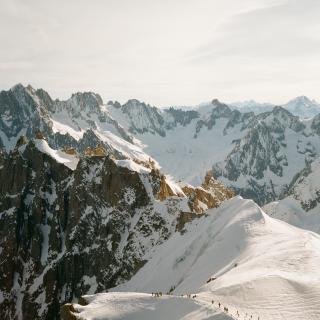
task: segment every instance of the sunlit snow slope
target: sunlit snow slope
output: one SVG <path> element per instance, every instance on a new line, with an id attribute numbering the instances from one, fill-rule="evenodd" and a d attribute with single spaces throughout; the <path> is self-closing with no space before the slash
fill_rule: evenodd
<path id="1" fill-rule="evenodd" d="M 320 236 L 309 231 L 302 230 L 270 217 L 263 212 L 253 201 L 237 197 L 224 203 L 220 208 L 208 211 L 208 215 L 192 222 L 188 227 L 186 232 L 182 235 L 178 233 L 160 247 L 149 257 L 149 262 L 128 282 L 114 289 L 116 291 L 156 292 L 157 291 L 168 292 L 171 288 L 175 288 L 173 294 L 178 295 L 190 293 L 197 294 L 196 300 L 201 303 L 211 304 L 213 300 L 229 308 L 229 313 L 235 314 L 238 310 L 241 320 L 252 315 L 253 319 L 280 320 L 284 319 L 297 320 L 320 319 L 320 306 L 318 302 L 320 298 Z M 209 278 L 217 278 L 208 283 Z"/>
<path id="2" fill-rule="evenodd" d="M 225 313 L 215 305 L 208 305 L 200 302 L 195 299 L 190 299 L 185 297 L 177 296 L 164 295 L 160 298 L 153 297 L 151 294 L 127 292 L 117 293 L 105 293 L 84 297 L 89 304 L 85 306 L 78 305 L 74 305 L 76 310 L 76 314 L 80 319 L 93 320 L 143 320 L 220 320 L 231 320 L 233 318 Z"/>

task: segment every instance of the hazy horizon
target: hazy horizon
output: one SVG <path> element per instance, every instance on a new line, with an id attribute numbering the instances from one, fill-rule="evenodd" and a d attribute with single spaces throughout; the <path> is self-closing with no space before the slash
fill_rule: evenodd
<path id="1" fill-rule="evenodd" d="M 57 99 L 61 101 L 69 99 L 74 94 L 80 92 L 92 92 L 100 95 L 102 99 L 104 104 L 106 104 L 110 101 L 116 101 L 122 103 L 120 104 L 124 104 L 130 100 L 135 99 L 146 104 L 159 108 L 178 107 L 192 108 L 193 107 L 200 107 L 201 105 L 205 105 L 211 102 L 212 100 L 217 99 L 221 102 L 230 105 L 249 103 L 256 103 L 262 105 L 268 105 L 268 104 L 276 106 L 281 106 L 292 101 L 293 100 L 301 97 L 305 97 L 311 101 L 319 104 L 318 100 L 314 99 L 314 98 L 303 95 L 293 97 L 284 103 L 280 104 L 274 103 L 271 101 L 260 101 L 252 99 L 246 99 L 239 101 L 227 101 L 223 100 L 218 97 L 214 97 L 210 100 L 206 101 L 201 101 L 197 103 L 188 105 L 184 104 L 180 105 L 173 105 L 173 104 L 165 106 L 157 105 L 139 98 L 140 97 L 132 97 L 126 100 L 112 99 L 108 99 L 102 96 L 99 92 L 92 90 L 85 90 L 81 91 L 77 90 L 73 92 L 70 92 L 70 94 L 65 96 L 66 97 L 53 96 L 50 91 L 43 87 L 36 87 L 29 83 L 23 83 L 19 82 L 10 87 L 6 88 L 0 88 L 0 91 L 5 90 L 9 90 L 16 86 L 20 84 L 25 87 L 30 85 L 33 89 L 37 90 L 38 89 L 42 89 L 46 91 L 50 96 L 53 100 Z"/>
<path id="2" fill-rule="evenodd" d="M 232 0 L 182 0 L 151 2 L 147 0 L 93 1 L 78 0 L 47 2 L 32 0 L 28 2 L 13 0 L 0 0 L 0 37 L 2 48 L 0 55 L 0 88 L 6 90 L 18 83 L 44 89 L 54 98 L 66 99 L 75 91 L 93 91 L 99 93 L 105 101 L 117 100 L 123 103 L 129 99 L 134 98 L 159 107 L 196 105 L 216 98 L 227 103 L 252 99 L 261 103 L 268 102 L 279 105 L 284 104 L 296 96 L 306 95 L 311 99 L 320 100 L 320 78 L 320 63 L 318 56 L 320 49 L 320 23 L 318 19 L 320 11 L 320 2 L 315 0 L 244 0 L 240 2 Z"/>

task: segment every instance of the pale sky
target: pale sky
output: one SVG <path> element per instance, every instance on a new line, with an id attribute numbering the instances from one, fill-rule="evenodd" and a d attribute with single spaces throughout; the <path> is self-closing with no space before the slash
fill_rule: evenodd
<path id="1" fill-rule="evenodd" d="M 53 98 L 67 98 L 75 91 L 94 91 L 100 93 L 104 100 L 117 100 L 123 103 L 132 97 L 160 107 L 172 105 L 193 105 L 216 98 L 228 102 L 252 99 L 262 102 L 284 103 L 295 96 L 304 95 L 320 100 L 320 0 L 53 0 L 0 0 L 0 89 L 7 89 L 19 82 L 25 85 L 30 83 L 33 87 L 46 89 Z"/>

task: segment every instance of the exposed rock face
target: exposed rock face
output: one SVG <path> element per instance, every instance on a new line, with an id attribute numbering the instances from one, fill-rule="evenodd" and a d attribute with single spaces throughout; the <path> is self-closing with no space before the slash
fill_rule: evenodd
<path id="1" fill-rule="evenodd" d="M 301 170 L 308 163 L 314 160 L 316 156 L 320 154 L 319 132 L 318 127 L 320 122 L 317 116 L 311 121 L 307 122 L 301 120 L 282 107 L 274 106 L 269 111 L 257 114 L 252 112 L 244 113 L 234 109 L 214 98 L 211 103 L 205 104 L 194 110 L 181 110 L 173 108 L 161 110 L 142 104 L 135 100 L 125 112 L 119 107 L 110 106 L 110 111 L 116 119 L 120 119 L 121 124 L 128 129 L 147 145 L 147 152 L 155 157 L 166 172 L 176 176 L 183 181 L 193 184 L 199 184 L 205 171 L 213 169 L 216 177 L 221 180 L 225 185 L 244 197 L 253 199 L 261 205 L 278 198 L 287 188 L 294 175 Z M 161 118 L 154 129 L 155 120 L 151 121 L 148 115 L 152 113 L 154 119 Z"/>
<path id="2" fill-rule="evenodd" d="M 37 139 L 44 139 L 44 135 L 43 134 L 40 130 L 36 130 L 35 133 L 36 140 Z"/>
<path id="3" fill-rule="evenodd" d="M 60 311 L 61 319 L 66 320 L 75 320 L 77 319 L 76 314 L 75 316 L 76 311 L 72 304 L 68 303 L 62 306 Z"/>
<path id="4" fill-rule="evenodd" d="M 171 107 L 171 108 L 164 110 L 167 114 L 172 116 L 173 120 L 173 121 L 166 123 L 166 129 L 170 129 L 177 126 L 177 125 L 181 125 L 185 127 L 190 124 L 193 119 L 195 119 L 199 118 L 199 114 L 197 111 L 193 110 L 186 110 L 178 109 Z"/>
<path id="5" fill-rule="evenodd" d="M 219 171 L 219 167 L 216 167 L 216 171 L 219 175 L 223 175 L 231 181 L 235 181 L 239 178 L 241 174 L 259 179 L 263 178 L 263 173 L 269 166 L 271 171 L 278 175 L 282 176 L 282 165 L 287 161 L 285 157 L 281 158 L 277 156 L 280 149 L 279 143 L 273 136 L 268 129 L 266 125 L 260 124 L 251 130 L 250 130 L 245 138 L 239 141 L 237 141 L 235 147 L 224 162 L 224 171 Z"/>
<path id="6" fill-rule="evenodd" d="M 175 194 L 173 190 L 171 188 L 167 183 L 164 176 L 162 175 L 159 180 L 159 190 L 156 196 L 161 202 L 169 197 L 174 196 Z"/>
<path id="7" fill-rule="evenodd" d="M 254 113 L 243 114 L 236 110 L 231 110 L 229 106 L 223 103 L 216 99 L 212 100 L 212 108 L 208 114 L 208 116 L 202 119 L 198 120 L 196 126 L 196 130 L 194 138 L 197 138 L 200 131 L 206 128 L 210 130 L 214 127 L 219 119 L 226 119 L 227 122 L 223 130 L 224 135 L 228 133 L 228 129 L 232 128 L 238 124 L 244 125 L 249 119 L 254 117 Z"/>
<path id="8" fill-rule="evenodd" d="M 311 125 L 309 129 L 309 135 L 306 134 L 306 125 L 286 110 L 280 107 L 275 107 L 272 112 L 268 112 L 260 114 L 254 118 L 252 122 L 247 125 L 246 130 L 246 135 L 234 142 L 234 147 L 224 160 L 214 165 L 213 170 L 216 176 L 220 178 L 226 185 L 232 188 L 238 193 L 246 198 L 253 198 L 257 203 L 262 204 L 276 200 L 287 189 L 291 180 L 297 172 L 303 168 L 306 162 L 310 162 L 315 159 L 319 146 L 314 144 L 313 135 L 317 134 L 315 129 Z M 295 159 L 292 158 L 295 153 Z"/>
<path id="9" fill-rule="evenodd" d="M 67 154 L 72 155 L 76 155 L 77 153 L 75 149 L 73 148 L 69 148 L 71 147 L 64 146 L 63 151 Z"/>
<path id="10" fill-rule="evenodd" d="M 319 114 L 320 112 L 320 107 L 319 103 L 314 100 L 310 100 L 308 97 L 304 96 L 299 96 L 289 102 L 283 106 L 285 108 L 293 114 L 298 116 L 303 119 L 304 118 L 311 118 Z"/>
<path id="11" fill-rule="evenodd" d="M 104 147 L 102 146 L 104 145 L 100 145 L 94 148 L 91 148 L 89 147 L 85 149 L 84 154 L 88 156 L 100 156 L 102 157 L 107 155 L 107 153 Z"/>
<path id="12" fill-rule="evenodd" d="M 196 185 L 200 184 L 206 171 L 213 169 L 216 177 L 237 193 L 252 198 L 261 205 L 278 198 L 287 188 L 293 177 L 308 163 L 312 162 L 320 153 L 320 123 L 318 115 L 309 121 L 302 121 L 287 110 L 306 109 L 314 108 L 314 102 L 304 97 L 299 97 L 284 107 L 273 107 L 271 111 L 255 114 L 251 112 L 245 113 L 233 109 L 216 99 L 193 110 L 184 110 L 175 108 L 159 109 L 134 99 L 122 105 L 117 102 L 110 102 L 105 106 L 100 96 L 94 92 L 75 93 L 66 101 L 52 100 L 48 93 L 41 89 L 36 90 L 29 86 L 17 85 L 11 89 L 0 93 L 0 149 L 13 150 L 19 137 L 23 135 L 28 139 L 35 138 L 37 128 L 43 133 L 49 143 L 56 149 L 62 149 L 65 145 L 80 153 L 102 144 L 107 154 L 119 159 L 134 158 L 139 161 L 139 157 L 131 157 L 137 150 L 143 148 L 158 161 L 164 172 L 171 174 L 181 180 Z M 127 154 L 128 145 L 124 145 L 120 138 L 133 145 L 131 155 Z"/>
<path id="13" fill-rule="evenodd" d="M 282 199 L 288 197 L 292 197 L 300 203 L 301 208 L 307 212 L 314 209 L 319 205 L 320 201 L 320 187 L 317 183 L 320 176 L 320 157 L 311 163 L 308 163 L 305 168 L 296 175 L 293 179 L 288 188 L 281 196 Z"/>
<path id="14" fill-rule="evenodd" d="M 18 138 L 23 135 L 30 139 L 35 138 L 40 131 L 55 148 L 62 148 L 66 145 L 77 149 L 80 151 L 87 147 L 94 147 L 100 143 L 106 144 L 107 149 L 107 142 L 102 140 L 95 134 L 96 140 L 87 139 L 84 134 L 87 130 L 92 131 L 107 130 L 115 134 L 129 142 L 133 142 L 133 137 L 124 130 L 123 127 L 106 112 L 103 107 L 103 101 L 99 95 L 91 92 L 77 93 L 72 95 L 72 97 L 66 101 L 52 100 L 48 93 L 41 89 L 36 90 L 29 86 L 25 87 L 19 84 L 9 90 L 0 92 L 0 129 L 1 133 L 0 138 L 0 148 L 4 148 L 8 151 L 13 149 L 16 144 Z M 70 128 L 67 130 L 61 130 L 61 123 L 64 128 Z"/>
<path id="15" fill-rule="evenodd" d="M 210 170 L 206 175 L 204 181 L 200 187 L 194 187 L 189 185 L 185 185 L 181 188 L 189 198 L 189 205 L 192 212 L 201 213 L 205 212 L 207 209 L 214 208 L 218 207 L 223 201 L 230 198 L 234 196 L 234 192 L 226 188 L 218 181 L 213 177 L 213 174 Z"/>
<path id="16" fill-rule="evenodd" d="M 263 208 L 269 215 L 278 219 L 283 220 L 291 224 L 301 228 L 310 230 L 314 232 L 320 233 L 320 220 L 319 216 L 320 198 L 320 187 L 319 183 L 320 179 L 320 158 L 318 158 L 311 163 L 307 163 L 306 167 L 297 174 L 295 176 L 287 189 L 280 196 L 280 200 L 266 204 Z"/>
<path id="17" fill-rule="evenodd" d="M 65 303 L 61 308 L 60 312 L 61 320 L 75 320 L 80 318 L 76 316 L 79 312 L 74 308 L 73 304 L 69 303 Z M 85 306 L 89 304 L 85 298 L 85 297 L 80 297 L 78 303 L 80 305 Z"/>
<path id="18" fill-rule="evenodd" d="M 0 319 L 58 319 L 61 305 L 85 294 L 102 291 L 114 286 L 131 277 L 145 262 L 144 256 L 154 246 L 166 240 L 174 232 L 183 212 L 192 212 L 188 205 L 189 200 L 182 192 L 178 193 L 157 169 L 150 169 L 137 164 L 141 169 L 137 171 L 131 169 L 118 162 L 103 154 L 96 156 L 82 156 L 74 171 L 40 150 L 32 140 L 27 144 L 18 145 L 10 154 L 2 154 L 0 164 L 0 261 L 0 290 L 2 298 L 0 302 Z"/>
<path id="19" fill-rule="evenodd" d="M 293 179 L 285 193 L 281 195 L 281 199 L 290 198 L 295 199 L 299 203 L 301 207 L 305 212 L 316 211 L 320 203 L 320 187 L 318 183 L 320 176 L 320 158 L 318 158 L 312 162 L 307 164 L 305 168 L 298 173 Z"/>
<path id="20" fill-rule="evenodd" d="M 153 107 L 134 99 L 131 99 L 125 104 L 121 107 L 121 111 L 125 114 L 130 118 L 136 120 L 131 122 L 129 129 L 130 132 L 135 133 L 142 133 L 147 131 L 151 131 L 152 133 L 156 133 L 164 137 L 165 133 L 162 127 L 164 123 L 164 119 L 159 113 L 157 108 Z M 135 121 L 139 121 L 137 125 Z M 148 125 L 146 128 L 144 124 Z"/>
<path id="21" fill-rule="evenodd" d="M 313 118 L 311 126 L 312 130 L 318 135 L 320 135 L 320 114 L 319 114 Z"/>
<path id="22" fill-rule="evenodd" d="M 28 139 L 24 136 L 21 136 L 18 140 L 16 146 L 16 148 L 18 148 L 28 143 Z"/>

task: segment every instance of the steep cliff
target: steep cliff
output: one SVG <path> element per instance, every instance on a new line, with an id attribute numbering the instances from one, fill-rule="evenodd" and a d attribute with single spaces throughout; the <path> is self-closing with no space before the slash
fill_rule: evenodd
<path id="1" fill-rule="evenodd" d="M 75 300 L 84 294 L 100 292 L 129 279 L 147 260 L 148 254 L 153 247 L 168 239 L 176 230 L 182 215 L 186 212 L 193 214 L 199 212 L 190 205 L 190 200 L 176 183 L 153 167 L 152 159 L 147 166 L 129 159 L 116 159 L 101 152 L 96 152 L 86 156 L 73 151 L 52 149 L 44 137 L 39 135 L 37 139 L 33 139 L 28 142 L 25 138 L 20 138 L 16 148 L 8 154 L 2 154 L 0 162 L 0 261 L 0 318 L 5 319 L 58 319 L 61 304 Z M 226 191 L 225 200 L 231 195 Z"/>

